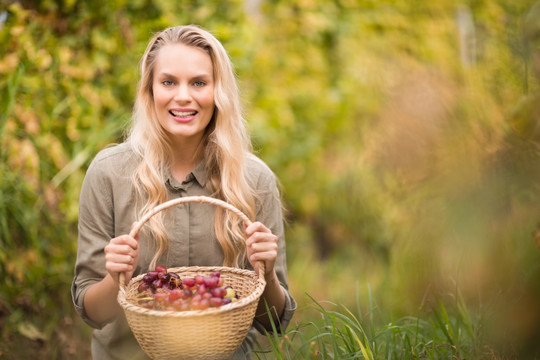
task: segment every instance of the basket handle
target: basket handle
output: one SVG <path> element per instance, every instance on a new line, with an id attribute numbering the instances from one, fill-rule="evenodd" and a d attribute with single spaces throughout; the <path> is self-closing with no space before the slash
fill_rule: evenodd
<path id="1" fill-rule="evenodd" d="M 232 205 L 224 201 L 214 198 L 206 196 L 190 196 L 186 197 L 183 197 L 170 200 L 159 205 L 146 213 L 137 223 L 129 233 L 130 237 L 135 237 L 139 232 L 145 223 L 154 215 L 164 210 L 176 205 L 190 202 L 205 203 L 221 207 L 234 213 L 248 226 L 252 224 L 248 217 L 242 212 Z M 263 261 L 259 261 L 259 273 L 258 275 L 261 281 L 265 282 L 264 276 L 265 270 Z M 123 288 L 126 286 L 125 275 L 123 272 L 119 274 L 119 279 L 120 287 Z"/>

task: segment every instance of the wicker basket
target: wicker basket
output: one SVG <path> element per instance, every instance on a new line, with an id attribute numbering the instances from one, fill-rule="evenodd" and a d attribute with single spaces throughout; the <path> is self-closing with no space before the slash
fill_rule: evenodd
<path id="1" fill-rule="evenodd" d="M 264 264 L 259 262 L 259 276 L 253 271 L 221 266 L 217 267 L 201 267 L 197 266 L 171 268 L 167 271 L 177 273 L 181 278 L 192 277 L 197 274 L 208 275 L 214 271 L 219 271 L 226 285 L 232 286 L 240 297 L 238 301 L 216 308 L 209 308 L 205 310 L 183 311 L 164 311 L 147 309 L 137 305 L 134 300 L 138 292 L 138 287 L 142 280 L 143 274 L 133 278 L 125 286 L 124 274 L 120 274 L 120 289 L 117 300 L 123 309 L 129 325 L 140 346 L 151 359 L 178 359 L 187 360 L 201 359 L 208 360 L 229 358 L 242 343 L 252 325 L 258 302 L 266 284 L 264 278 Z M 190 202 L 207 203 L 222 207 L 238 215 L 248 225 L 252 224 L 247 216 L 231 205 L 218 199 L 202 196 L 194 196 L 175 199 L 159 205 L 141 218 L 129 235 L 136 236 L 145 222 L 158 212 L 178 204 Z"/>

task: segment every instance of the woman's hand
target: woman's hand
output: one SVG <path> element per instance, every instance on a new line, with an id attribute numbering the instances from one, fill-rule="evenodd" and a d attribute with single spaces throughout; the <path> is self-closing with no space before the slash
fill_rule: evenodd
<path id="1" fill-rule="evenodd" d="M 125 280 L 129 282 L 137 266 L 138 262 L 139 253 L 138 236 L 134 238 L 128 235 L 122 235 L 110 240 L 109 244 L 104 249 L 106 262 L 105 266 L 107 270 L 116 283 L 118 283 L 120 273 L 125 273 Z M 132 229 L 137 224 L 133 223 Z"/>
<path id="2" fill-rule="evenodd" d="M 116 300 L 118 292 L 119 278 L 120 273 L 125 273 L 126 281 L 130 280 L 137 266 L 139 254 L 138 237 L 134 238 L 128 235 L 124 235 L 111 239 L 104 249 L 106 262 L 105 267 L 109 274 L 99 281 L 89 287 L 84 296 L 84 306 L 87 316 L 95 322 L 100 324 L 104 324 L 110 322 L 115 317 L 119 310 L 118 302 Z M 133 223 L 132 230 L 135 225 L 138 223 Z"/>
<path id="3" fill-rule="evenodd" d="M 271 232 L 266 226 L 259 222 L 254 222 L 244 230 L 248 238 L 246 242 L 248 259 L 256 272 L 258 273 L 259 269 L 258 261 L 263 261 L 265 265 L 265 275 L 266 285 L 256 311 L 256 316 L 258 320 L 267 330 L 271 330 L 273 324 L 277 324 L 285 306 L 285 295 L 281 287 L 274 268 L 278 252 L 278 237 Z M 272 311 L 273 323 L 270 320 L 267 310 L 267 306 L 276 310 Z"/>
<path id="4" fill-rule="evenodd" d="M 248 226 L 245 230 L 247 238 L 246 242 L 248 259 L 256 272 L 258 273 L 258 261 L 264 261 L 265 267 L 265 276 L 266 278 L 274 272 L 274 265 L 277 259 L 278 245 L 278 238 L 266 226 L 259 222 L 255 222 Z"/>

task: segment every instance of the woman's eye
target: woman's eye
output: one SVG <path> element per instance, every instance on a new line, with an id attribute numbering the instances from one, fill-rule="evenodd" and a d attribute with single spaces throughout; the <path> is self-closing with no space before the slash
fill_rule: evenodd
<path id="1" fill-rule="evenodd" d="M 201 87 L 206 85 L 207 84 L 203 81 L 195 81 L 194 84 L 196 87 Z"/>
<path id="2" fill-rule="evenodd" d="M 172 86 L 174 83 L 173 82 L 169 80 L 166 80 L 162 82 L 163 85 L 168 86 Z"/>

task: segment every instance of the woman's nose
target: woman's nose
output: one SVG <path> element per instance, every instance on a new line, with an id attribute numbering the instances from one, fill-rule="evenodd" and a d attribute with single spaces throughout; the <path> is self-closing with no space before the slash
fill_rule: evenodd
<path id="1" fill-rule="evenodd" d="M 186 85 L 182 84 L 177 87 L 174 98 L 177 101 L 188 101 L 191 99 L 191 95 L 189 89 L 190 88 Z"/>

